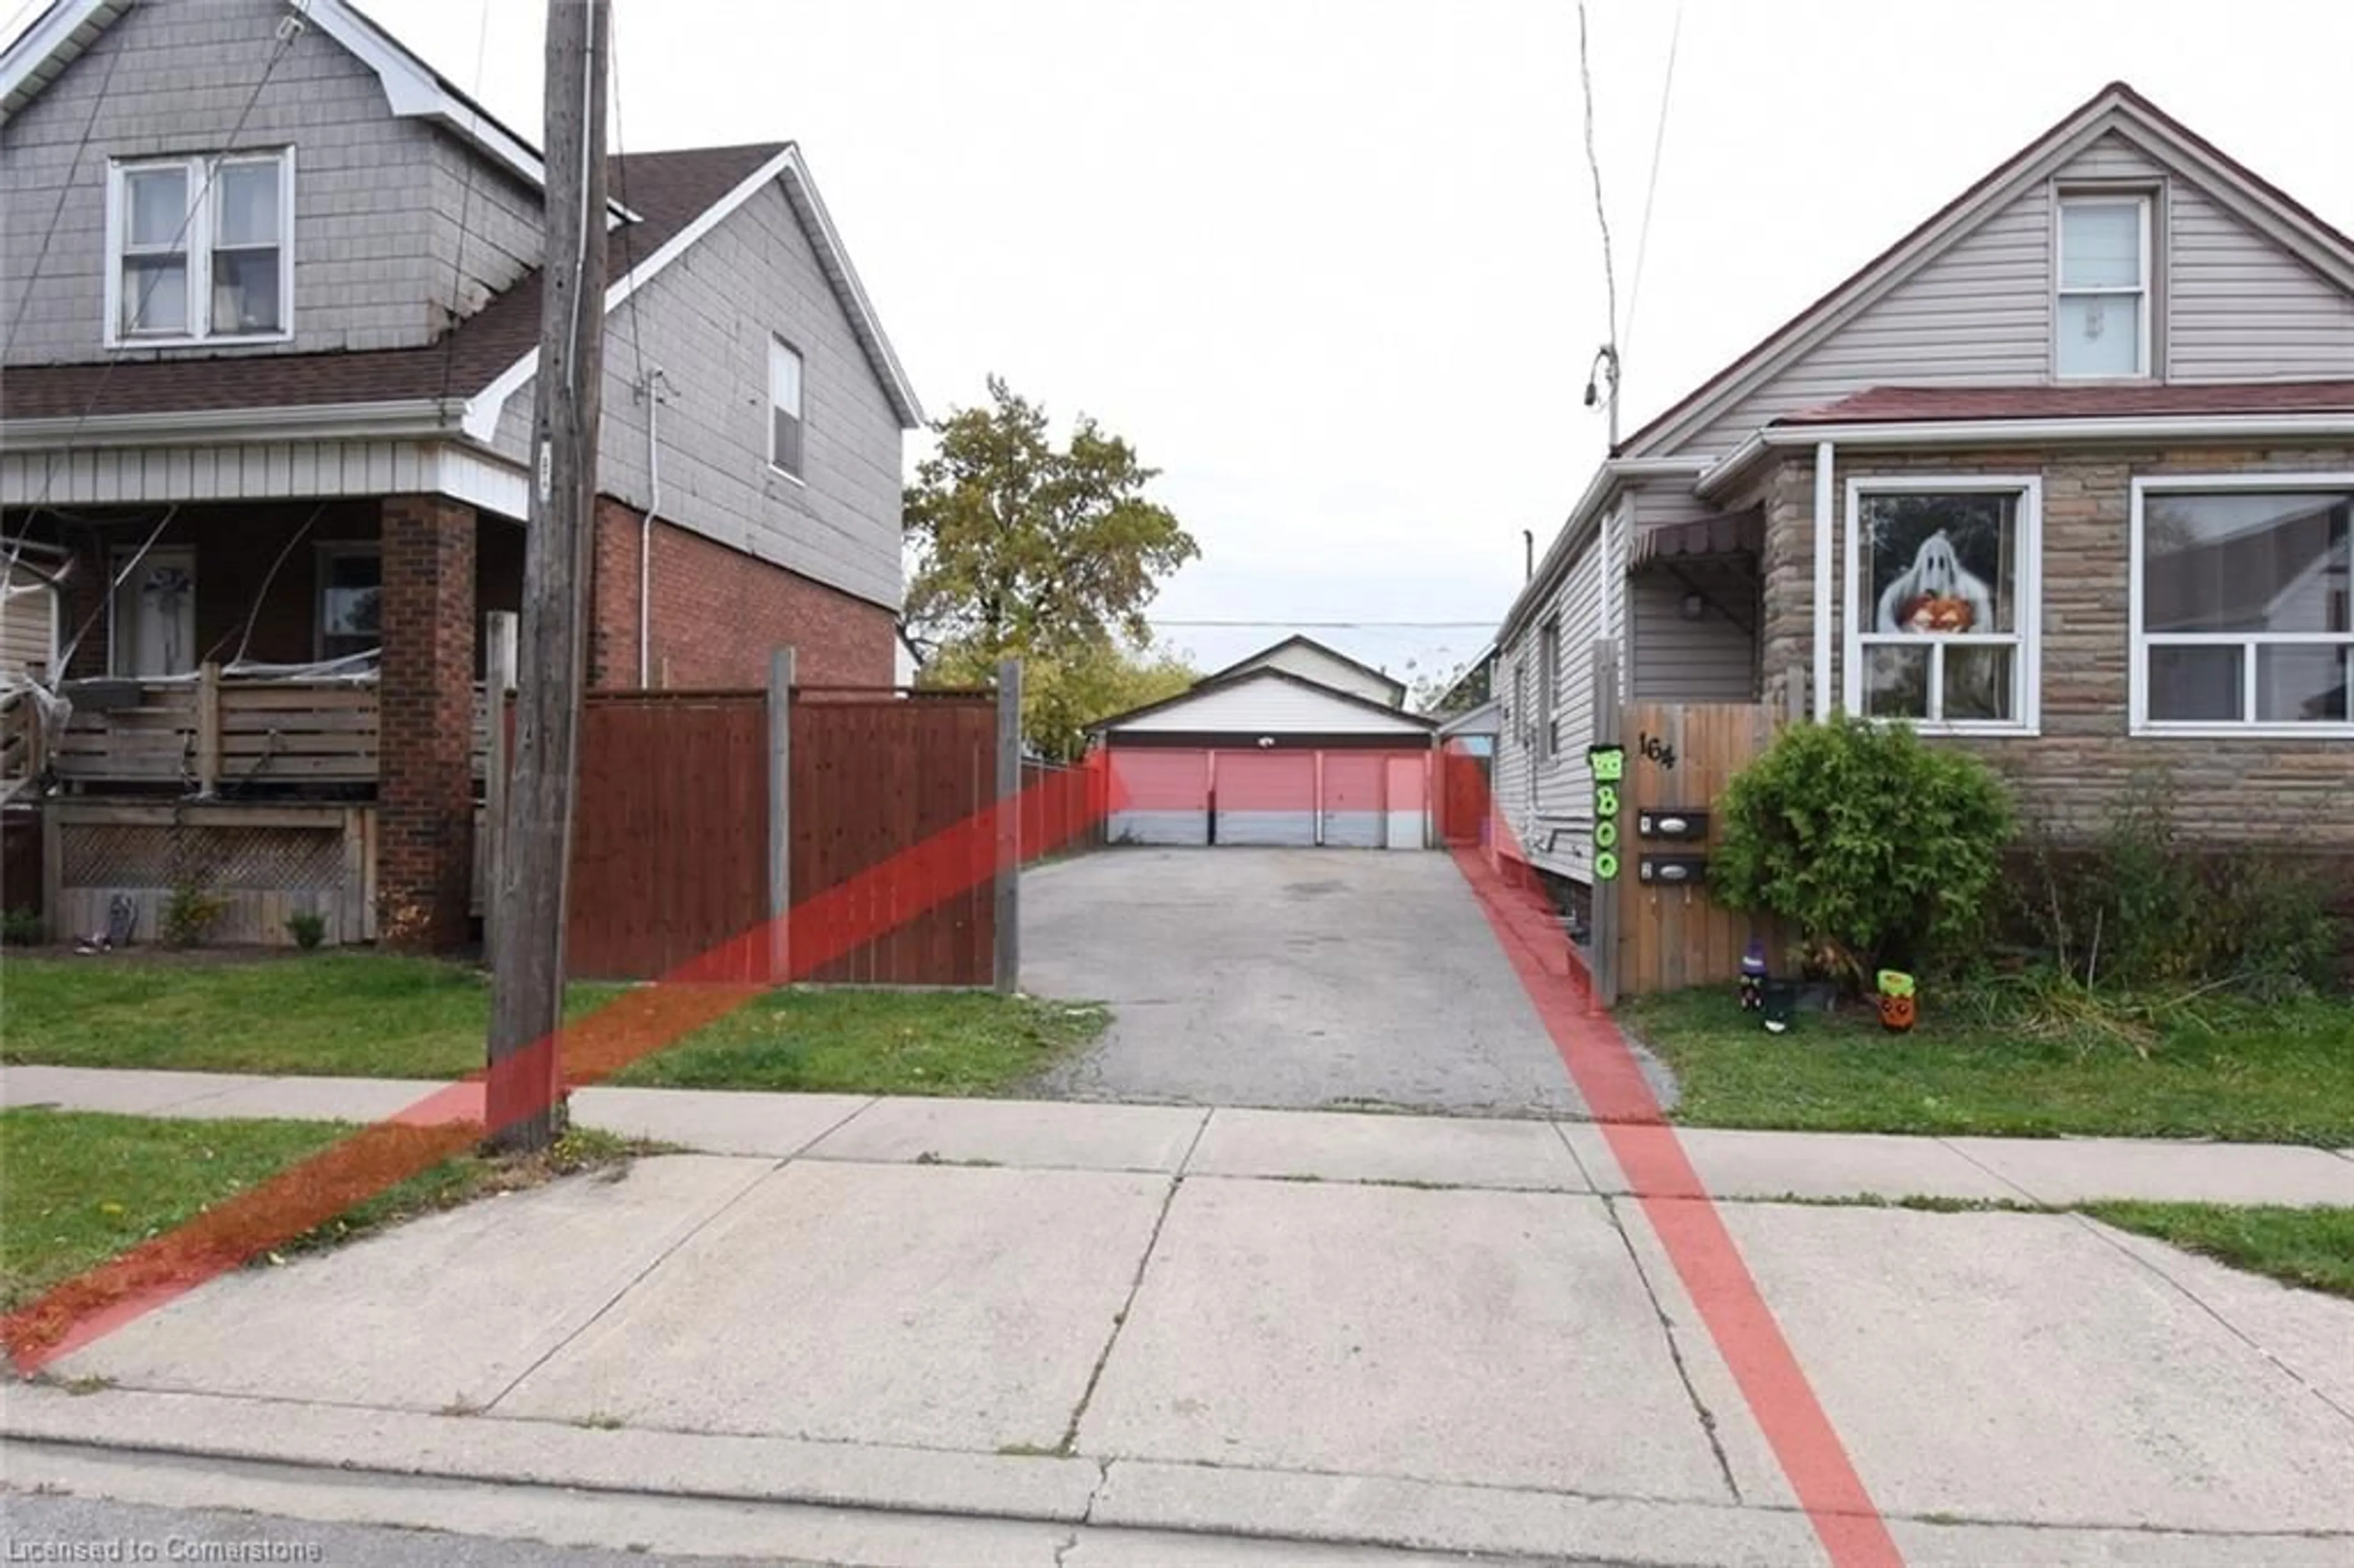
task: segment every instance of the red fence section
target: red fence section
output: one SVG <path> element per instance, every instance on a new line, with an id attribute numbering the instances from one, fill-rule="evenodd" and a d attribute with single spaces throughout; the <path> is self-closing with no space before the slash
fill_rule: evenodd
<path id="1" fill-rule="evenodd" d="M 796 907 L 991 807 L 997 799 L 997 700 L 994 692 L 909 693 L 796 688 L 790 715 L 790 894 Z M 995 978 L 994 886 L 987 878 L 897 918 L 892 884 L 867 878 L 860 899 L 819 905 L 847 929 L 884 934 L 856 942 L 805 977 L 819 983 L 986 986 Z"/>
<path id="2" fill-rule="evenodd" d="M 1025 863 L 1044 853 L 1071 853 L 1102 846 L 1108 842 L 1106 820 L 1108 810 L 1108 777 L 1103 768 L 1055 764 L 1025 759 L 1022 768 L 1023 793 L 1020 801 L 1020 853 Z"/>
<path id="3" fill-rule="evenodd" d="M 567 916 L 567 968 L 575 978 L 640 979 L 660 974 L 721 944 L 765 917 L 769 806 L 766 698 L 763 693 L 592 693 L 584 703 Z"/>

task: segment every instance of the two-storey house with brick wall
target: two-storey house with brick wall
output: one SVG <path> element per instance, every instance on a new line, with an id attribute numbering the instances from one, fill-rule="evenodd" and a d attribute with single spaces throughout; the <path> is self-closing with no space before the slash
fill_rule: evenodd
<path id="1" fill-rule="evenodd" d="M 333 909 L 332 938 L 374 937 L 378 920 L 436 947 L 463 938 L 472 867 L 485 613 L 519 608 L 546 179 L 540 154 L 345 0 L 56 0 L 0 58 L 0 507 L 11 588 L 47 588 L 44 627 L 55 650 L 48 800 L 120 808 L 53 842 L 52 887 L 127 891 L 148 910 L 186 874 L 192 821 L 218 828 L 202 850 L 207 885 L 254 892 L 246 935 L 270 940 L 288 900 Z M 615 156 L 610 168 L 608 344 L 591 600 L 590 681 L 599 687 L 755 685 L 774 646 L 793 645 L 808 682 L 891 685 L 901 584 L 901 444 L 922 413 L 798 147 L 782 143 Z M 84 930 L 103 910 L 69 899 L 52 926 Z M 169 829 L 133 808 L 175 800 Z"/>
<path id="2" fill-rule="evenodd" d="M 2142 776 L 2170 776 L 2182 824 L 2217 842 L 2274 840 L 2354 855 L 2354 619 L 2349 619 L 2349 532 L 2354 532 L 2354 241 L 2122 83 L 2096 96 L 1615 449 L 1505 617 L 1499 643 L 1497 806 L 1521 856 L 1581 901 L 1594 876 L 1594 816 L 1585 751 L 1604 705 L 1629 702 L 1767 703 L 1780 715 L 1883 716 L 1981 752 L 2010 777 L 2023 810 L 2062 833 L 2094 831 Z"/>

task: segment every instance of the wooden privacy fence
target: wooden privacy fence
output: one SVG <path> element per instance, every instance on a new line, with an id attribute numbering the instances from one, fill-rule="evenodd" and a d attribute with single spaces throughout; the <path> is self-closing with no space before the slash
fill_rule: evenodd
<path id="1" fill-rule="evenodd" d="M 1109 771 L 1027 759 L 1022 763 L 1023 792 L 1020 813 L 1020 839 L 1025 862 L 1037 853 L 1032 846 L 1053 845 L 1057 853 L 1071 853 L 1103 847 L 1108 842 Z M 1076 787 L 1055 787 L 1075 779 Z"/>
<path id="2" fill-rule="evenodd" d="M 1711 897 L 1706 862 L 1722 836 L 1721 799 L 1728 780 L 1771 743 L 1779 723 L 1776 710 L 1761 705 L 1652 704 L 1627 705 L 1615 740 L 1624 747 L 1624 779 L 1618 793 L 1616 931 L 1609 931 L 1597 897 L 1596 981 L 1602 999 L 1736 980 L 1743 952 L 1753 937 L 1765 938 L 1769 960 L 1778 971 L 1783 963 L 1779 934 L 1771 920 L 1726 909 Z"/>
<path id="3" fill-rule="evenodd" d="M 567 970 L 573 978 L 643 979 L 662 975 L 992 807 L 1012 776 L 1010 708 L 1019 691 L 912 692 L 791 685 L 788 655 L 770 691 L 591 693 L 583 708 L 567 931 Z M 819 906 L 847 931 L 883 931 L 798 979 L 828 984 L 1010 987 L 1014 868 L 1010 856 L 999 875 L 982 864 L 973 885 L 948 894 L 883 879 L 861 903 L 832 899 Z M 759 943 L 742 943 L 746 980 L 764 980 L 768 954 Z M 484 822 L 500 821 L 504 791 L 493 788 Z M 500 860 L 495 844 L 479 857 L 491 879 Z M 497 749 L 511 758 L 512 712 Z M 796 938 L 831 936 L 796 922 Z"/>
<path id="4" fill-rule="evenodd" d="M 796 687 L 790 706 L 789 887 L 795 906 L 992 806 L 997 800 L 999 702 L 993 692 L 907 693 Z M 997 888 L 986 876 L 942 899 L 897 879 L 877 879 L 869 898 L 860 901 L 829 900 L 823 908 L 847 930 L 885 929 L 803 978 L 831 983 L 986 986 L 996 979 Z"/>

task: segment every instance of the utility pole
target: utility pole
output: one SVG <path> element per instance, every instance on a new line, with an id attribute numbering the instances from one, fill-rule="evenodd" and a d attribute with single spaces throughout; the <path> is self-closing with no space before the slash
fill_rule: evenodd
<path id="1" fill-rule="evenodd" d="M 562 1017 L 567 900 L 585 660 L 588 549 L 596 494 L 607 250 L 606 121 L 610 0 L 548 0 L 546 38 L 546 204 L 540 351 L 535 386 L 530 504 L 524 573 L 514 770 L 492 909 L 493 969 L 486 1113 L 489 1145 L 496 1150 L 535 1150 L 552 1143 L 561 1121 L 561 1065 L 557 1033 Z"/>

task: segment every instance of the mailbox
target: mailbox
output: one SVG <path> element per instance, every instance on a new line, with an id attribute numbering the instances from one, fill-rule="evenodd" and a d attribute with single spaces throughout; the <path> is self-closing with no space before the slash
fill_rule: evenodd
<path id="1" fill-rule="evenodd" d="M 1710 816 L 1706 810 L 1672 807 L 1645 809 L 1638 814 L 1638 834 L 1640 838 L 1694 842 L 1706 840 Z"/>
<path id="2" fill-rule="evenodd" d="M 1703 855 L 1688 855 L 1643 853 L 1638 860 L 1638 880 L 1645 885 L 1694 885 L 1705 881 L 1707 857 Z"/>

